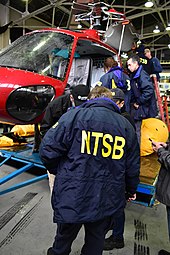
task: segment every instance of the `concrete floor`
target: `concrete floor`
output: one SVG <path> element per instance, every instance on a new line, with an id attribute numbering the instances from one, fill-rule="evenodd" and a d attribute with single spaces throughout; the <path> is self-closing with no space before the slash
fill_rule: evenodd
<path id="1" fill-rule="evenodd" d="M 45 255 L 47 250 L 52 244 L 56 229 L 56 225 L 52 221 L 52 211 L 50 201 L 50 194 L 47 179 L 41 181 L 1 196 L 0 197 L 0 255 Z M 126 210 L 125 244 L 124 249 L 115 249 L 108 252 L 103 252 L 104 255 L 157 255 L 160 249 L 165 249 L 170 251 L 170 244 L 168 241 L 166 214 L 165 207 L 160 204 L 151 208 L 136 204 L 128 203 Z M 72 247 L 71 255 L 79 255 L 83 243 L 84 233 L 82 228 Z M 28 173 L 23 173 L 6 184 L 2 184 L 3 188 L 17 182 L 32 178 L 32 174 Z M 0 178 L 15 169 L 11 166 L 3 165 L 0 169 Z"/>

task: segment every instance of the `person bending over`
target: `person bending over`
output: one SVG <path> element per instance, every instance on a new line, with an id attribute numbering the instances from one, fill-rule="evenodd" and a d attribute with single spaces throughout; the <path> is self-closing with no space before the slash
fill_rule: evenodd
<path id="1" fill-rule="evenodd" d="M 52 196 L 52 204 L 54 212 L 54 222 L 57 223 L 57 230 L 53 245 L 48 249 L 47 254 L 52 255 L 70 254 L 72 244 L 81 228 L 84 224 L 85 234 L 85 241 L 81 251 L 82 255 L 102 255 L 105 235 L 109 229 L 113 228 L 112 223 L 114 218 L 123 212 L 126 202 L 125 191 L 135 194 L 139 180 L 140 157 L 139 152 L 139 148 L 135 131 L 131 124 L 120 114 L 119 108 L 112 99 L 112 93 L 107 88 L 101 87 L 95 87 L 90 93 L 88 101 L 76 108 L 65 113 L 53 127 L 47 132 L 42 141 L 40 147 L 40 158 L 49 171 L 56 175 Z"/>

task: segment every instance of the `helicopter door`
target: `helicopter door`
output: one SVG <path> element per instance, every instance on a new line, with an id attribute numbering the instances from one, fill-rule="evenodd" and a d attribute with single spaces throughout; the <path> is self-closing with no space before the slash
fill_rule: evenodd
<path id="1" fill-rule="evenodd" d="M 87 57 L 85 58 L 74 58 L 73 61 L 69 76 L 68 80 L 68 84 L 71 86 L 69 87 L 76 86 L 79 84 L 88 85 L 91 77 L 90 78 L 92 63 L 92 59 Z"/>

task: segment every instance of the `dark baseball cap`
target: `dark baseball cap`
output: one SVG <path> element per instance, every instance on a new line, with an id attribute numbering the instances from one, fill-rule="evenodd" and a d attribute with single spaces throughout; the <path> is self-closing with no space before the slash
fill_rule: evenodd
<path id="1" fill-rule="evenodd" d="M 78 85 L 74 87 L 73 87 L 71 91 L 71 93 L 74 99 L 75 105 L 78 106 L 85 102 L 87 99 L 88 95 L 90 91 L 89 87 L 86 85 Z"/>
<path id="2" fill-rule="evenodd" d="M 117 88 L 112 88 L 114 89 L 111 89 L 113 99 L 124 100 L 125 99 L 125 95 L 123 91 L 121 89 Z"/>

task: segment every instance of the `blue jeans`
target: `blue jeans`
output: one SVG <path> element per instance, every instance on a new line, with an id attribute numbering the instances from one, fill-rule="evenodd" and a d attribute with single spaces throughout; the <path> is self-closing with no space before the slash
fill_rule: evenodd
<path id="1" fill-rule="evenodd" d="M 168 227 L 169 239 L 170 241 L 170 206 L 166 206 L 167 211 L 167 215 Z"/>
<path id="2" fill-rule="evenodd" d="M 124 211 L 120 214 L 114 219 L 114 226 L 112 234 L 115 239 L 119 239 L 123 240 L 124 229 L 125 221 L 125 213 Z"/>

